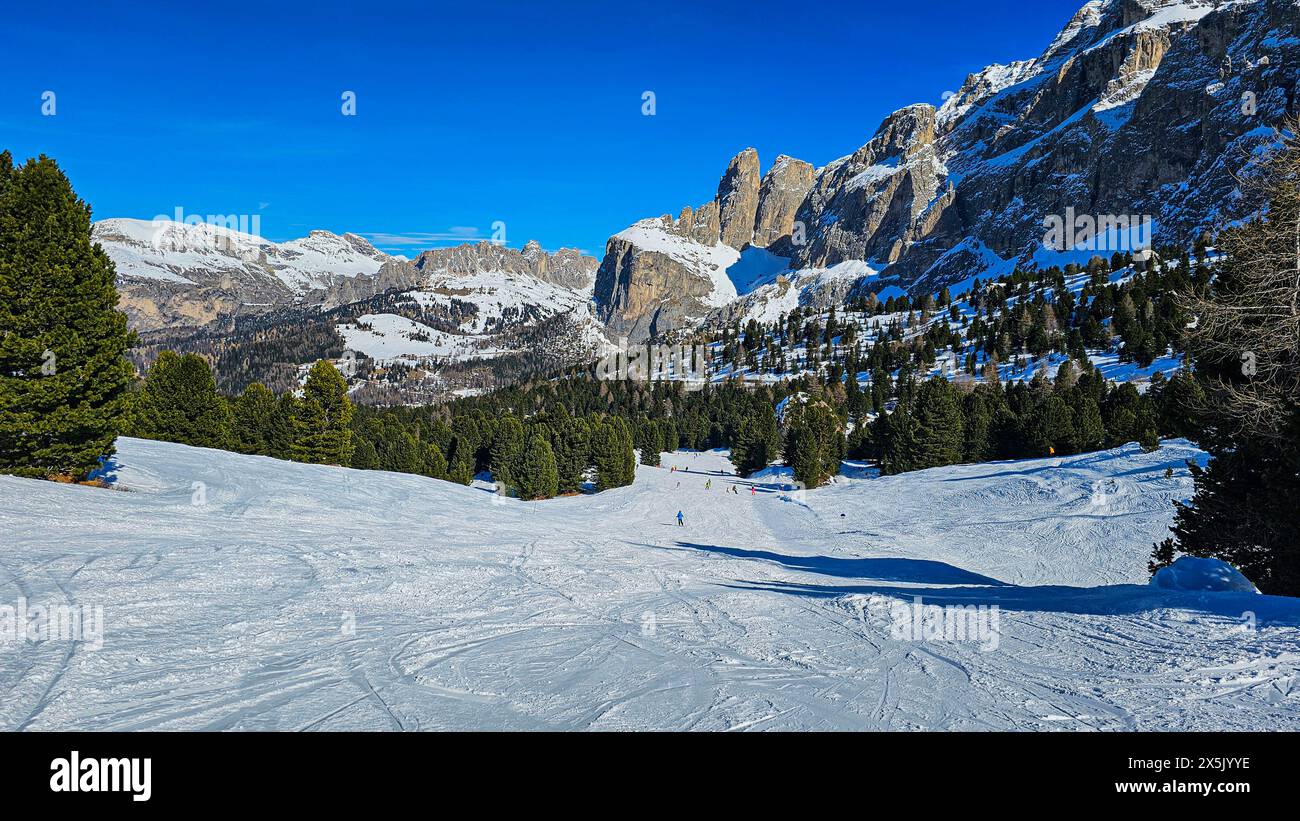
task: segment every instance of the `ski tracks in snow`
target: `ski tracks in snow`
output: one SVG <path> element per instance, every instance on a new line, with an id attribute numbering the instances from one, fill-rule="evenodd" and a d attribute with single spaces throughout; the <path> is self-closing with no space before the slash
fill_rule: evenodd
<path id="1" fill-rule="evenodd" d="M 0 604 L 19 597 L 104 606 L 107 626 L 102 650 L 65 642 L 0 643 L 0 725 L 8 729 L 528 729 L 831 730 L 892 729 L 1236 729 L 1300 727 L 1300 607 L 1289 600 L 1181 596 L 1140 588 L 1147 551 L 1169 522 L 1169 500 L 1187 495 L 1186 446 L 1170 445 L 1155 455 L 1132 449 L 1054 460 L 960 467 L 880 479 L 842 480 L 796 503 L 766 484 L 753 495 L 721 454 L 666 454 L 663 469 L 640 467 L 635 485 L 592 496 L 526 503 L 419 477 L 300 465 L 152 442 L 122 440 L 121 494 L 0 477 L 0 494 L 16 501 L 0 517 L 15 543 L 0 559 Z M 999 605 L 999 646 L 988 653 L 972 642 L 903 640 L 864 602 L 909 604 L 915 595 L 937 604 Z M 1246 631 L 1236 616 L 1247 605 L 1260 610 L 1258 630 Z M 204 483 L 206 504 L 191 504 L 194 482 Z"/>

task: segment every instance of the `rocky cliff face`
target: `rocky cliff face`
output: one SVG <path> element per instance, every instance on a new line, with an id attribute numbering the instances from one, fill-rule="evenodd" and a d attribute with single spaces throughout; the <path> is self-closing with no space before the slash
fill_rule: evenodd
<path id="1" fill-rule="evenodd" d="M 975 275 L 1006 272 L 1016 265 L 1055 264 L 1071 257 L 1044 247 L 1046 218 L 1076 214 L 1152 219 L 1155 244 L 1190 245 L 1205 229 L 1258 207 L 1238 189 L 1236 176 L 1249 173 L 1252 153 L 1275 140 L 1271 129 L 1297 110 L 1297 69 L 1300 65 L 1300 11 L 1293 0 L 1092 0 L 1080 10 L 1039 57 L 973 73 L 941 107 L 915 105 L 889 115 L 865 146 L 819 169 L 783 156 L 755 186 L 758 156 L 749 149 L 731 161 L 714 202 L 661 222 L 663 230 L 707 247 L 764 247 L 790 259 L 791 270 L 828 270 L 858 260 L 881 273 L 862 286 L 930 291 Z M 671 330 L 726 292 L 724 284 L 704 295 L 700 287 L 713 277 L 687 266 L 647 258 L 654 249 L 613 239 L 597 278 L 595 295 L 602 319 L 618 333 L 651 334 Z M 1073 255 L 1122 251 L 1135 238 L 1112 236 Z"/>
<path id="2" fill-rule="evenodd" d="M 758 194 L 758 204 L 751 241 L 754 246 L 766 248 L 791 237 L 797 212 L 813 185 L 815 169 L 811 164 L 785 155 L 780 155 L 762 179 Z"/>
<path id="3" fill-rule="evenodd" d="M 638 342 L 693 324 L 738 295 L 729 273 L 748 249 L 788 244 L 796 212 L 813 182 L 812 165 L 783 155 L 765 175 L 761 175 L 758 152 L 750 147 L 733 157 L 721 179 L 714 199 L 696 208 L 684 207 L 675 220 L 669 215 L 642 221 L 611 238 L 596 276 L 594 295 L 598 314 L 612 335 Z"/>
<path id="4" fill-rule="evenodd" d="M 758 152 L 750 147 L 733 158 L 720 182 L 716 199 L 719 208 L 720 240 L 725 244 L 739 250 L 749 243 L 753 235 L 755 219 L 759 205 L 760 173 Z"/>

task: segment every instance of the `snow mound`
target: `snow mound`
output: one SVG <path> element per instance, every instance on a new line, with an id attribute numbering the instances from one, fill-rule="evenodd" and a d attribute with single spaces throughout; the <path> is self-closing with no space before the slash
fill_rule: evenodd
<path id="1" fill-rule="evenodd" d="M 1234 592 L 1259 593 L 1258 589 L 1236 568 L 1222 560 L 1183 556 L 1170 565 L 1157 571 L 1150 580 L 1150 585 L 1160 589 L 1200 592 Z"/>

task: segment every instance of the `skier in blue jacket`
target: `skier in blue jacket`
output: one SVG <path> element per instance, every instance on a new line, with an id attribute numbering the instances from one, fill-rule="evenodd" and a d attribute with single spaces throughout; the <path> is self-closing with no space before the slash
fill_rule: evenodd
<path id="1" fill-rule="evenodd" d="M 684 516 L 683 512 L 679 510 L 677 514 L 677 520 L 679 526 L 684 526 Z"/>

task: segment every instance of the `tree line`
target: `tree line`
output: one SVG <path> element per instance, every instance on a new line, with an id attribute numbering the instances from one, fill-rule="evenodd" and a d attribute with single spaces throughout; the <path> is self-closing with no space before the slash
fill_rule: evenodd
<path id="1" fill-rule="evenodd" d="M 1270 208 L 1221 233 L 1216 264 L 1157 265 L 1125 283 L 1111 283 L 1104 262 L 1092 266 L 1084 300 L 1068 296 L 1057 273 L 1019 274 L 979 290 L 977 317 L 955 319 L 948 294 L 919 299 L 921 312 L 948 310 L 949 319 L 907 339 L 897 324 L 868 347 L 844 344 L 855 333 L 832 310 L 825 323 L 798 314 L 784 319 L 781 330 L 727 331 L 723 344 L 741 358 L 768 350 L 767 334 L 801 335 L 818 367 L 796 378 L 758 386 L 727 382 L 689 393 L 680 383 L 606 382 L 579 369 L 446 404 L 382 409 L 353 405 L 344 377 L 324 359 L 306 370 L 299 389 L 278 393 L 254 382 L 236 396 L 222 395 L 206 358 L 163 350 L 141 380 L 125 356 L 134 340 L 117 305 L 113 264 L 90 236 L 90 211 L 53 161 L 43 156 L 16 167 L 8 153 L 0 153 L 0 472 L 63 481 L 92 481 L 122 433 L 309 462 L 420 473 L 463 483 L 485 470 L 521 499 L 624 486 L 634 479 L 636 450 L 644 464 L 656 464 L 661 450 L 730 448 L 737 467 L 748 476 L 782 458 L 807 487 L 827 482 L 845 456 L 875 460 L 886 474 L 969 461 L 1083 452 L 1135 441 L 1154 448 L 1160 436 L 1188 436 L 1211 454 L 1206 468 L 1192 466 L 1196 494 L 1177 506 L 1172 538 L 1153 547 L 1153 569 L 1183 554 L 1223 558 L 1239 567 L 1265 592 L 1300 594 L 1300 366 L 1295 307 L 1300 301 L 1300 148 L 1293 127 L 1258 179 Z M 1166 380 L 1156 374 L 1146 392 L 1109 382 L 1077 351 L 1108 328 L 1139 364 L 1164 348 L 1185 349 L 1193 369 Z M 988 364 L 1019 346 L 1031 354 L 1051 348 L 1068 356 L 1054 377 L 1002 384 Z M 985 366 L 983 383 L 927 377 L 930 353 L 957 342 Z M 856 375 L 871 373 L 865 390 Z"/>

